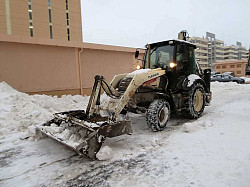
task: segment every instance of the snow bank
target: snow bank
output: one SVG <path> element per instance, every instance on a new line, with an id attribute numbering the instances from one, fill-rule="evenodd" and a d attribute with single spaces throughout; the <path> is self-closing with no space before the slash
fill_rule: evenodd
<path id="1" fill-rule="evenodd" d="M 1 113 L 0 118 L 0 125 L 1 129 L 0 131 L 0 135 L 5 136 L 11 133 L 19 132 L 23 132 L 22 137 L 24 138 L 28 138 L 31 140 L 34 138 L 39 138 L 36 133 L 35 128 L 36 125 L 39 125 L 47 121 L 52 118 L 54 113 L 63 111 L 81 109 L 85 109 L 87 104 L 88 97 L 84 97 L 79 95 L 71 96 L 73 95 L 63 95 L 60 99 L 56 96 L 38 95 L 30 95 L 23 93 L 17 91 L 4 82 L 0 83 L 0 103 L 1 101 L 0 109 Z"/>

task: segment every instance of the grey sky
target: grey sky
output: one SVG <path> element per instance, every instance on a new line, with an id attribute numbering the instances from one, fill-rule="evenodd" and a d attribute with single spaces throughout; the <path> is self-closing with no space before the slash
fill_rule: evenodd
<path id="1" fill-rule="evenodd" d="M 142 47 L 147 43 L 170 39 L 177 38 L 177 33 L 182 30 L 188 30 L 190 36 L 205 36 L 206 31 L 215 33 L 217 39 L 224 40 L 227 45 L 234 44 L 238 41 L 242 42 L 243 46 L 248 48 L 250 43 L 250 0 L 153 0 L 82 0 L 83 41 L 86 42 L 124 46 L 137 47 Z"/>

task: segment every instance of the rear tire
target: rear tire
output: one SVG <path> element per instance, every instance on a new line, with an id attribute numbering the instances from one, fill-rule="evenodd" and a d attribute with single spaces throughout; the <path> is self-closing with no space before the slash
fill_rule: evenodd
<path id="1" fill-rule="evenodd" d="M 204 88 L 201 84 L 197 84 L 193 86 L 189 93 L 188 99 L 187 102 L 187 108 L 184 113 L 184 115 L 188 118 L 195 119 L 199 117 L 200 117 L 204 110 L 205 106 L 205 100 L 206 98 Z"/>
<path id="2" fill-rule="evenodd" d="M 170 115 L 171 112 L 169 103 L 166 100 L 162 99 L 159 99 L 155 100 L 150 104 L 146 114 L 146 118 L 148 126 L 154 131 L 162 131 L 167 125 Z"/>

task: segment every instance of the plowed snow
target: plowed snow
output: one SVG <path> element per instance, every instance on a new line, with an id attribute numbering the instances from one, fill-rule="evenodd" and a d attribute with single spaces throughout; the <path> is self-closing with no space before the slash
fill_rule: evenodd
<path id="1" fill-rule="evenodd" d="M 16 91 L 4 82 L 0 84 L 0 186 L 61 186 L 84 185 L 107 186 L 248 186 L 250 182 L 249 174 L 250 170 L 250 124 L 249 120 L 250 104 L 250 84 L 241 85 L 234 83 L 212 83 L 213 100 L 210 106 L 205 108 L 204 114 L 198 120 L 190 120 L 180 117 L 171 117 L 168 128 L 160 132 L 155 133 L 150 131 L 147 126 L 144 115 L 128 114 L 132 121 L 133 135 L 125 135 L 106 140 L 103 146 L 108 146 L 112 151 L 103 147 L 103 161 L 92 161 L 78 156 L 72 151 L 48 138 L 40 139 L 35 132 L 35 125 L 43 123 L 51 118 L 53 113 L 75 109 L 85 109 L 88 101 L 88 97 L 66 95 L 61 98 L 42 95 L 29 95 Z"/>

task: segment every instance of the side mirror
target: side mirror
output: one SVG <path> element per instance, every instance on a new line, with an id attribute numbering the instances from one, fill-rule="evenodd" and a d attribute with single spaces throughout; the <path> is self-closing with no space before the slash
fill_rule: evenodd
<path id="1" fill-rule="evenodd" d="M 139 51 L 137 49 L 135 52 L 135 58 L 137 59 L 139 56 Z"/>

